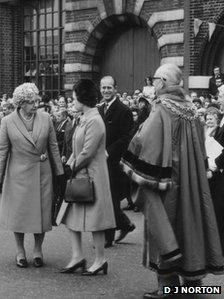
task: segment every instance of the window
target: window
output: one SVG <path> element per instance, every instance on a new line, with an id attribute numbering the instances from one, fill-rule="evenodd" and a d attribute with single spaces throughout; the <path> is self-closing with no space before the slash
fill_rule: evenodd
<path id="1" fill-rule="evenodd" d="M 64 37 L 64 33 L 65 7 L 65 0 L 47 0 L 31 1 L 24 1 L 24 69 L 23 71 L 24 81 L 36 83 L 41 93 L 49 96 L 54 99 L 60 94 L 63 93 L 64 85 L 64 55 L 63 51 Z"/>

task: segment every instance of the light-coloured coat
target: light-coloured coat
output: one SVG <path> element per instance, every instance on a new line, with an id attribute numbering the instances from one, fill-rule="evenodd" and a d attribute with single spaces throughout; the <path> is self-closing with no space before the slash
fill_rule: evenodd
<path id="1" fill-rule="evenodd" d="M 0 182 L 2 182 L 4 173 L 5 172 L 0 210 L 0 225 L 2 228 L 16 232 L 31 233 L 41 233 L 52 229 L 51 220 L 51 214 L 53 190 L 52 185 L 52 173 L 51 168 L 54 169 L 54 174 L 57 175 L 63 174 L 63 169 L 60 158 L 58 147 L 52 122 L 49 115 L 44 112 L 37 111 L 34 120 L 33 132 L 32 137 L 28 132 L 16 109 L 11 115 L 6 117 L 2 120 L 0 132 Z M 40 158 L 41 154 L 47 154 L 47 159 L 42 162 Z"/>
<path id="2" fill-rule="evenodd" d="M 64 218 L 62 222 L 69 228 L 75 231 L 99 231 L 116 227 L 110 189 L 105 146 L 106 138 L 105 125 L 96 107 L 91 109 L 84 113 L 79 124 L 76 129 L 73 136 L 73 152 L 67 163 L 72 167 L 75 162 L 75 168 L 82 168 L 77 174 L 76 177 L 86 177 L 86 167 L 88 167 L 89 176 L 91 177 L 94 183 L 95 197 L 95 204 L 71 204 L 69 205 Z"/>

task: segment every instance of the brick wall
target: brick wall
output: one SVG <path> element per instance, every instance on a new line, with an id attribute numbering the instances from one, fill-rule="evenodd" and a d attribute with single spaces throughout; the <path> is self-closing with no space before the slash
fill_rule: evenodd
<path id="1" fill-rule="evenodd" d="M 203 67 L 202 65 L 207 63 L 207 61 L 204 61 L 204 53 L 209 42 L 208 39 L 208 22 L 219 23 L 220 18 L 222 18 L 224 13 L 224 0 L 191 0 L 190 7 L 190 66 L 190 75 L 211 75 L 211 68 L 207 71 L 202 72 Z M 194 33 L 194 18 L 198 18 L 205 22 L 201 26 L 198 34 L 195 38 Z"/>
<path id="2" fill-rule="evenodd" d="M 173 42 L 173 37 L 167 39 L 167 36 L 174 34 L 183 34 L 184 30 L 183 25 L 183 17 L 178 17 L 183 9 L 184 0 L 98 0 L 66 0 L 65 46 L 66 50 L 65 57 L 65 87 L 68 91 L 74 83 L 80 78 L 88 77 L 93 79 L 98 78 L 99 74 L 98 69 L 96 64 L 99 59 L 95 59 L 97 55 L 97 48 L 102 38 L 123 22 L 122 18 L 129 16 L 135 24 L 143 24 L 153 35 L 158 42 L 161 59 L 168 62 L 167 58 L 177 62 L 183 68 L 184 47 L 181 38 Z M 0 95 L 4 92 L 11 93 L 16 85 L 20 84 L 22 80 L 23 34 L 23 21 L 21 7 L 9 6 L 5 4 L 0 4 L 0 55 Z M 198 52 L 194 48 L 194 56 L 190 62 L 196 64 Z M 195 14 L 197 9 L 193 7 Z M 195 47 L 195 44 L 191 45 L 191 47 Z M 192 67 L 193 72 L 195 67 Z M 200 0 L 199 2 L 205 2 Z"/>
<path id="3" fill-rule="evenodd" d="M 11 95 L 15 87 L 16 86 L 21 83 L 22 77 L 22 16 L 22 12 L 20 7 L 13 7 L 2 4 L 0 6 L 0 96 L 4 93 Z"/>
<path id="4" fill-rule="evenodd" d="M 179 63 L 180 68 L 183 68 L 184 49 L 183 42 L 184 25 L 183 27 L 184 18 L 181 14 L 184 6 L 184 0 L 107 0 L 76 0 L 78 1 L 67 0 L 66 8 L 67 10 L 65 31 L 66 37 L 66 69 L 66 89 L 70 89 L 77 79 L 89 76 L 94 79 L 99 76 L 96 65 L 100 58 L 96 59 L 97 51 L 97 46 L 104 37 L 122 22 L 122 18 L 131 17 L 133 22 L 137 24 L 142 24 L 151 31 L 154 37 L 162 44 L 158 46 L 161 58 L 168 62 L 170 57 L 172 61 Z M 179 34 L 178 38 L 176 41 L 168 37 L 173 34 Z"/>

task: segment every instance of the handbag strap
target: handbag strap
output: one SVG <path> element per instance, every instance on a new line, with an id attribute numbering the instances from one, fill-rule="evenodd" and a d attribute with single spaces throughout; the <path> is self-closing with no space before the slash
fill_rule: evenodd
<path id="1" fill-rule="evenodd" d="M 74 177 L 75 178 L 74 170 L 75 166 L 75 163 L 74 166 L 73 166 L 70 178 L 70 183 Z M 89 178 L 90 180 L 89 172 L 87 167 L 85 167 L 88 179 Z"/>

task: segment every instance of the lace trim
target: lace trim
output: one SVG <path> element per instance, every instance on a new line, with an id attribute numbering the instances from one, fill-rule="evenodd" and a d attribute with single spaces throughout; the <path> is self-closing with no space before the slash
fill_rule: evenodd
<path id="1" fill-rule="evenodd" d="M 181 105 L 174 101 L 169 99 L 157 99 L 156 102 L 159 103 L 160 103 L 165 106 L 180 117 L 190 121 L 197 119 L 198 117 L 196 114 L 196 108 L 192 107 L 188 107 Z"/>

